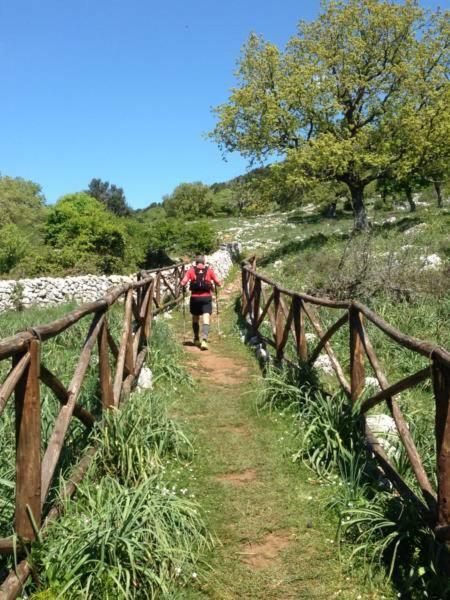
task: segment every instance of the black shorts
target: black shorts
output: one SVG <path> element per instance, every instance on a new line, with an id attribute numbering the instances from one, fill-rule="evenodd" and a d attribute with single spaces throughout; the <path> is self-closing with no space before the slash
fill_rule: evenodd
<path id="1" fill-rule="evenodd" d="M 196 316 L 200 316 L 206 313 L 211 314 L 212 312 L 212 296 L 206 296 L 202 297 L 190 297 L 190 311 L 192 315 Z"/>

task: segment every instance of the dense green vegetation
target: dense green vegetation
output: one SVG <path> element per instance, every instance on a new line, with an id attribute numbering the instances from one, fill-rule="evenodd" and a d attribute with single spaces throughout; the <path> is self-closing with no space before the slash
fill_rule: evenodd
<path id="1" fill-rule="evenodd" d="M 63 196 L 52 206 L 46 205 L 40 186 L 30 181 L 5 176 L 0 178 L 0 277 L 13 278 L 46 275 L 63 275 L 93 273 L 125 273 L 170 263 L 186 253 L 191 254 L 197 251 L 207 252 L 215 249 L 217 241 L 213 228 L 205 221 L 199 223 L 185 221 L 186 212 L 171 216 L 166 213 L 165 209 L 133 212 L 127 205 L 121 188 L 94 179 L 86 192 L 79 192 Z"/>
<path id="2" fill-rule="evenodd" d="M 201 557 L 212 544 L 212 538 L 205 528 L 199 508 L 189 489 L 192 472 L 189 466 L 192 450 L 188 439 L 168 415 L 168 383 L 184 385 L 191 380 L 180 364 L 180 349 L 162 319 L 156 322 L 151 341 L 150 364 L 154 372 L 155 389 L 134 394 L 120 411 L 112 411 L 104 417 L 104 427 L 98 427 L 88 436 L 76 420 L 72 422 L 59 468 L 60 482 L 56 476 L 51 498 L 53 502 L 73 465 L 89 444 L 98 444 L 95 460 L 83 482 L 77 488 L 76 500 L 65 502 L 64 516 L 50 527 L 33 547 L 31 561 L 40 572 L 40 588 L 46 588 L 45 592 L 36 593 L 36 598 L 78 597 L 112 598 L 149 598 L 175 590 L 193 581 L 193 575 L 202 571 Z M 11 535 L 14 500 L 14 405 L 10 402 L 0 422 L 2 463 L 0 470 L 1 502 L 0 536 Z M 78 323 L 53 340 L 49 340 L 43 347 L 43 359 L 65 382 L 73 369 L 79 348 L 79 341 L 88 324 Z M 2 330 L 16 330 L 42 319 L 46 321 L 67 310 L 67 306 L 56 310 L 32 311 L 17 316 L 13 313 L 2 316 Z M 95 414 L 100 404 L 96 384 L 96 365 L 91 365 L 79 402 Z M 43 389 L 42 404 L 43 426 L 43 446 L 47 441 L 59 404 L 47 389 Z M 110 321 L 114 329 L 120 322 L 120 313 L 112 311 Z M 5 573 L 11 562 L 2 558 L 0 576 Z"/>

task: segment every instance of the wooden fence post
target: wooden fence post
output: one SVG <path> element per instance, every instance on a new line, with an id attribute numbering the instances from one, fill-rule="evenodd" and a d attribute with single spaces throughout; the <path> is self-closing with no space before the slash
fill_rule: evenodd
<path id="1" fill-rule="evenodd" d="M 293 313 L 295 336 L 296 352 L 301 361 L 306 361 L 308 357 L 306 339 L 305 335 L 304 320 L 304 313 L 301 298 L 297 296 L 293 296 L 292 300 L 293 306 Z"/>
<path id="2" fill-rule="evenodd" d="M 365 384 L 364 349 L 360 334 L 363 323 L 363 316 L 358 309 L 351 306 L 349 310 L 350 349 L 350 368 L 351 390 L 351 398 L 352 404 L 355 404 L 364 388 Z"/>
<path id="3" fill-rule="evenodd" d="M 132 307 L 133 295 L 133 291 L 134 290 L 130 289 L 127 294 L 125 306 L 125 310 L 126 312 L 125 317 L 128 323 L 128 338 L 126 343 L 125 362 L 125 369 L 130 373 L 134 373 L 134 363 L 133 340 L 133 314 Z"/>
<path id="4" fill-rule="evenodd" d="M 161 303 L 161 275 L 160 271 L 158 271 L 156 276 L 155 293 L 155 298 L 158 308 L 160 307 Z"/>
<path id="5" fill-rule="evenodd" d="M 442 364 L 435 359 L 432 368 L 434 393 L 436 406 L 435 417 L 436 450 L 437 458 L 438 493 L 437 520 L 436 535 L 444 541 L 450 541 L 450 371 L 449 367 Z"/>
<path id="6" fill-rule="evenodd" d="M 261 280 L 258 278 L 255 279 L 254 287 L 253 304 L 251 313 L 252 315 L 252 331 L 254 335 L 258 335 L 258 321 L 260 313 L 261 288 Z"/>
<path id="7" fill-rule="evenodd" d="M 284 315 L 281 304 L 281 294 L 280 290 L 276 287 L 274 287 L 274 300 L 275 322 L 275 335 L 276 353 L 277 359 L 281 359 L 283 356 L 282 342 L 284 330 Z"/>
<path id="8" fill-rule="evenodd" d="M 105 318 L 100 331 L 98 339 L 99 366 L 100 384 L 102 404 L 103 409 L 109 408 L 114 406 L 114 400 L 111 369 L 109 359 L 108 328 L 106 318 Z"/>
<path id="9" fill-rule="evenodd" d="M 246 317 L 245 316 L 247 312 L 247 297 L 246 292 L 248 284 L 248 274 L 244 267 L 242 267 L 241 275 L 242 277 L 242 316 Z"/>
<path id="10" fill-rule="evenodd" d="M 40 365 L 40 342 L 32 339 L 29 344 L 30 360 L 15 389 L 16 431 L 16 488 L 15 527 L 16 533 L 22 538 L 30 540 L 35 539 L 35 532 L 28 511 L 32 514 L 36 526 L 40 529 L 41 523 L 41 427 L 39 373 Z M 16 364 L 22 356 L 18 356 L 13 359 Z"/>
<path id="11" fill-rule="evenodd" d="M 153 315 L 153 304 L 154 284 L 154 280 L 153 278 L 149 285 L 147 293 L 148 299 L 146 309 L 146 313 L 144 316 L 144 333 L 145 339 L 147 342 L 151 334 L 152 323 Z"/>

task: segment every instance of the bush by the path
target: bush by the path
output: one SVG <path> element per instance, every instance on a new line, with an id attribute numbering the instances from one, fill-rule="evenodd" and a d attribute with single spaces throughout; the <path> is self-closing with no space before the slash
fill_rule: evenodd
<path id="1" fill-rule="evenodd" d="M 206 530 L 196 502 L 187 495 L 184 488 L 179 489 L 175 468 L 167 467 L 167 460 L 185 451 L 187 440 L 160 406 L 166 400 L 158 394 L 142 393 L 134 396 L 122 411 L 115 411 L 107 418 L 107 426 L 96 434 L 100 448 L 93 468 L 77 490 L 77 500 L 68 502 L 61 520 L 52 525 L 40 548 L 35 551 L 35 558 L 42 580 L 55 595 L 67 598 L 89 597 L 96 598 L 152 598 L 193 581 L 203 552 L 211 545 L 211 537 Z M 177 471 L 184 468 L 181 461 L 176 464 Z"/>

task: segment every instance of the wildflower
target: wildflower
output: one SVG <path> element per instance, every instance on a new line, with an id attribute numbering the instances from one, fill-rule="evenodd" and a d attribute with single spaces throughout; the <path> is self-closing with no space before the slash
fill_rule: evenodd
<path id="1" fill-rule="evenodd" d="M 180 575 L 182 570 L 181 569 L 180 567 L 176 567 L 175 570 L 175 575 L 178 576 Z"/>
<path id="2" fill-rule="evenodd" d="M 193 572 L 192 574 L 192 578 L 196 579 L 198 576 L 196 572 Z"/>

